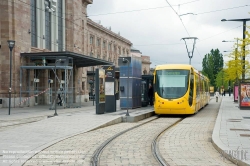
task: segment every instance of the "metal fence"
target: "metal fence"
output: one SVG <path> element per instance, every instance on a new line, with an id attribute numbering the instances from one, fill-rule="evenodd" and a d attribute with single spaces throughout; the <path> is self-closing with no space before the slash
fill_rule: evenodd
<path id="1" fill-rule="evenodd" d="M 83 95 L 80 90 L 80 88 L 71 87 L 66 89 L 62 88 L 55 90 L 55 88 L 35 87 L 35 88 L 27 90 L 20 92 L 19 101 L 19 102 L 14 104 L 17 107 L 33 106 L 42 105 L 48 105 L 50 109 L 54 109 L 56 103 L 59 107 L 68 108 L 77 108 L 81 107 L 82 104 L 86 98 L 82 97 Z"/>

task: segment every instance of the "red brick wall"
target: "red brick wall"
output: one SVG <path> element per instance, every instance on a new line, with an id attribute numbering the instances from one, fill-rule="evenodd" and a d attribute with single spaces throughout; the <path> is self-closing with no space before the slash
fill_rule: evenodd
<path id="1" fill-rule="evenodd" d="M 12 93 L 14 94 L 19 93 L 20 77 L 20 52 L 28 52 L 30 49 L 30 34 L 27 32 L 30 28 L 30 8 L 29 4 L 29 0 L 22 0 L 23 2 L 18 1 L 6 0 L 0 0 L 0 10 L 1 12 L 0 16 L 1 26 L 0 33 L 1 37 L 0 38 L 1 42 L 0 57 L 0 65 L 1 69 L 0 74 L 0 93 L 1 97 L 6 97 L 5 93 L 8 93 L 10 72 L 9 68 L 10 62 L 10 54 L 8 45 L 6 40 L 14 40 L 16 41 L 12 56 Z"/>

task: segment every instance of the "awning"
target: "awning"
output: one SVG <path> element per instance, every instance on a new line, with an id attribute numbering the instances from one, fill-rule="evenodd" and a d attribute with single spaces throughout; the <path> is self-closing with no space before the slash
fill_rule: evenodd
<path id="1" fill-rule="evenodd" d="M 47 60 L 57 59 L 59 57 L 68 57 L 73 59 L 73 62 L 76 67 L 84 67 L 102 65 L 113 65 L 113 63 L 105 60 L 92 57 L 77 53 L 66 51 L 62 51 L 64 52 L 43 52 L 25 53 L 21 53 L 22 58 L 23 57 L 27 57 L 31 59 L 41 59 L 45 58 Z"/>

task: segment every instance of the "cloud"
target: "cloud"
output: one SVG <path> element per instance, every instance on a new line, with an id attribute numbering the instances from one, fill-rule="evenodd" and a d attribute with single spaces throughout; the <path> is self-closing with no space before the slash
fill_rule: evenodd
<path id="1" fill-rule="evenodd" d="M 190 36 L 198 38 L 192 61 L 192 65 L 200 71 L 202 68 L 202 60 L 205 54 L 209 53 L 211 49 L 215 49 L 218 48 L 221 52 L 228 50 L 233 49 L 233 43 L 223 43 L 222 40 L 233 40 L 238 37 L 242 38 L 243 31 L 242 22 L 221 22 L 221 19 L 231 19 L 250 18 L 249 14 L 250 10 L 249 7 L 241 7 L 239 6 L 250 5 L 250 0 L 208 0 L 199 0 L 195 1 L 189 0 L 169 0 L 168 2 L 172 5 L 173 9 L 168 5 L 166 0 L 110 0 L 94 0 L 92 5 L 88 9 L 88 14 L 92 20 L 101 20 L 102 25 L 105 27 L 111 26 L 113 32 L 120 32 L 121 36 L 125 37 L 133 43 L 134 47 L 140 50 L 145 55 L 150 56 L 152 63 L 151 67 L 163 63 L 189 63 L 189 60 L 185 44 L 179 39 Z M 191 14 L 182 16 L 181 21 L 175 12 L 179 14 L 192 13 L 199 15 L 191 15 Z M 107 14 L 109 13 L 117 13 L 115 14 Z M 249 21 L 246 25 L 250 25 Z"/>

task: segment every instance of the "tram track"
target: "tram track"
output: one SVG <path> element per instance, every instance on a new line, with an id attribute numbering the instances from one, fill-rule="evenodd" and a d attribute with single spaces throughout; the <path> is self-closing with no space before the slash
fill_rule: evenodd
<path id="1" fill-rule="evenodd" d="M 103 150 L 111 141 L 127 132 L 139 127 L 150 122 L 155 120 L 159 118 L 159 117 L 156 118 L 152 120 L 148 121 L 147 121 L 135 126 L 120 132 L 115 135 L 104 142 L 99 146 L 92 156 L 91 163 L 92 166 L 99 166 L 100 158 L 101 154 Z"/>
<path id="2" fill-rule="evenodd" d="M 166 131 L 174 126 L 183 120 L 185 118 L 183 118 L 179 120 L 170 126 L 164 129 L 157 134 L 153 140 L 151 146 L 152 151 L 153 155 L 158 163 L 160 164 L 158 165 L 165 166 L 170 166 L 165 160 L 160 153 L 159 148 L 159 143 L 158 141 L 161 137 Z"/>
<path id="3" fill-rule="evenodd" d="M 130 128 L 126 129 L 127 130 L 122 131 L 111 137 L 104 142 L 96 149 L 91 158 L 91 165 L 94 166 L 99 166 L 100 164 L 100 160 L 103 150 L 113 141 L 117 138 L 125 134 L 126 133 L 144 125 L 157 121 L 157 119 L 160 119 L 160 117 L 157 117 L 157 118 L 150 120 L 147 121 Z M 151 152 L 154 154 L 152 154 L 155 158 L 155 159 L 159 164 L 164 166 L 168 166 L 168 165 L 165 160 L 161 157 L 158 146 L 158 143 L 157 143 L 163 133 L 178 123 L 183 120 L 183 117 L 172 124 L 164 128 L 164 129 L 157 133 L 153 140 L 151 144 Z"/>

